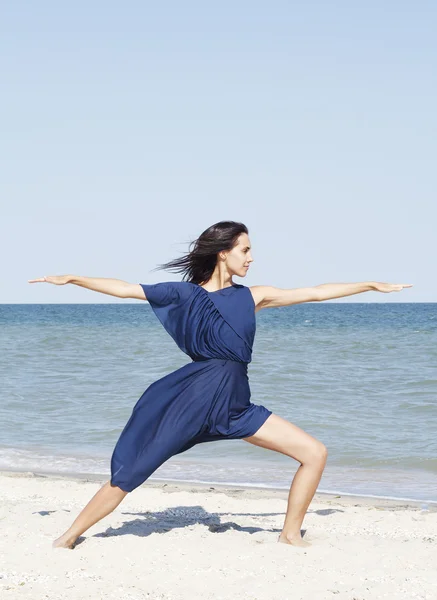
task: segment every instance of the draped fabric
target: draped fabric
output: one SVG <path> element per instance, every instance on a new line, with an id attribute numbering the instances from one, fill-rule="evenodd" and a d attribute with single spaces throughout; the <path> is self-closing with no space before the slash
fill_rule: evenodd
<path id="1" fill-rule="evenodd" d="M 126 491 L 131 491 L 140 485 L 162 464 L 172 456 L 184 452 L 198 443 L 249 437 L 255 433 L 272 413 L 265 407 L 251 403 L 247 367 L 251 359 L 256 326 L 254 301 L 250 289 L 243 285 L 236 284 L 210 293 L 200 286 L 189 282 L 162 282 L 155 284 L 140 284 L 155 315 L 180 349 L 193 360 L 189 363 L 154 382 L 147 388 L 134 407 L 131 415 L 114 449 L 111 460 L 111 483 Z"/>

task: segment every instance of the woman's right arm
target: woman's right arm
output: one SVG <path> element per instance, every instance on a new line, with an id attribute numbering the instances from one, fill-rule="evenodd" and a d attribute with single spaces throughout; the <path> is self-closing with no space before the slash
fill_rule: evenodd
<path id="1" fill-rule="evenodd" d="M 43 282 L 51 283 L 57 285 L 63 285 L 70 283 L 98 292 L 121 298 L 133 298 L 146 300 L 144 292 L 140 284 L 131 284 L 123 280 L 107 278 L 98 278 L 70 275 L 64 275 L 60 276 L 48 276 L 27 281 L 30 283 Z"/>

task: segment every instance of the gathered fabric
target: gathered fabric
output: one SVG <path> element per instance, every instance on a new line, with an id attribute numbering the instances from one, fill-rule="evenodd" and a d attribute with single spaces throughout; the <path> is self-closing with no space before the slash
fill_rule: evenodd
<path id="1" fill-rule="evenodd" d="M 200 286 L 189 282 L 162 282 L 155 284 L 140 284 L 155 315 L 178 346 L 193 361 L 151 383 L 134 406 L 132 413 L 117 442 L 111 458 L 111 483 L 126 491 L 131 491 L 140 485 L 161 465 L 173 455 L 179 454 L 200 443 L 230 439 L 239 439 L 253 436 L 273 412 L 263 406 L 252 403 L 248 374 L 256 328 L 255 307 L 250 288 L 237 284 L 210 293 Z"/>

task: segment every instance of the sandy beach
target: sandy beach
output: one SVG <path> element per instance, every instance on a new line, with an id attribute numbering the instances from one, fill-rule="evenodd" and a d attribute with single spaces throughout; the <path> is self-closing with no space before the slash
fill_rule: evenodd
<path id="1" fill-rule="evenodd" d="M 89 529 L 72 550 L 51 548 L 52 541 L 68 527 L 81 509 L 103 483 L 104 479 L 4 471 L 0 473 L 2 535 L 0 541 L 0 595 L 2 599 L 62 600 L 67 599 L 177 600 L 181 599 L 224 600 L 242 597 L 254 600 L 312 599 L 361 600 L 417 598 L 431 600 L 437 599 L 437 507 L 432 504 L 428 513 L 423 513 L 419 503 L 317 494 L 309 508 L 304 524 L 305 538 L 313 544 L 308 548 L 297 548 L 277 542 L 286 507 L 287 491 L 149 481 L 129 495 L 113 513 Z"/>

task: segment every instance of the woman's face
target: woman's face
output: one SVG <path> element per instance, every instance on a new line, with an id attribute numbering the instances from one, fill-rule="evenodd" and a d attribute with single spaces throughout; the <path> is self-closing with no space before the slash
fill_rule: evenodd
<path id="1" fill-rule="evenodd" d="M 226 253 L 226 265 L 230 273 L 241 277 L 245 277 L 247 273 L 250 264 L 253 260 L 251 253 L 251 246 L 249 238 L 247 234 L 244 233 L 239 236 L 238 241 L 234 248 Z"/>

